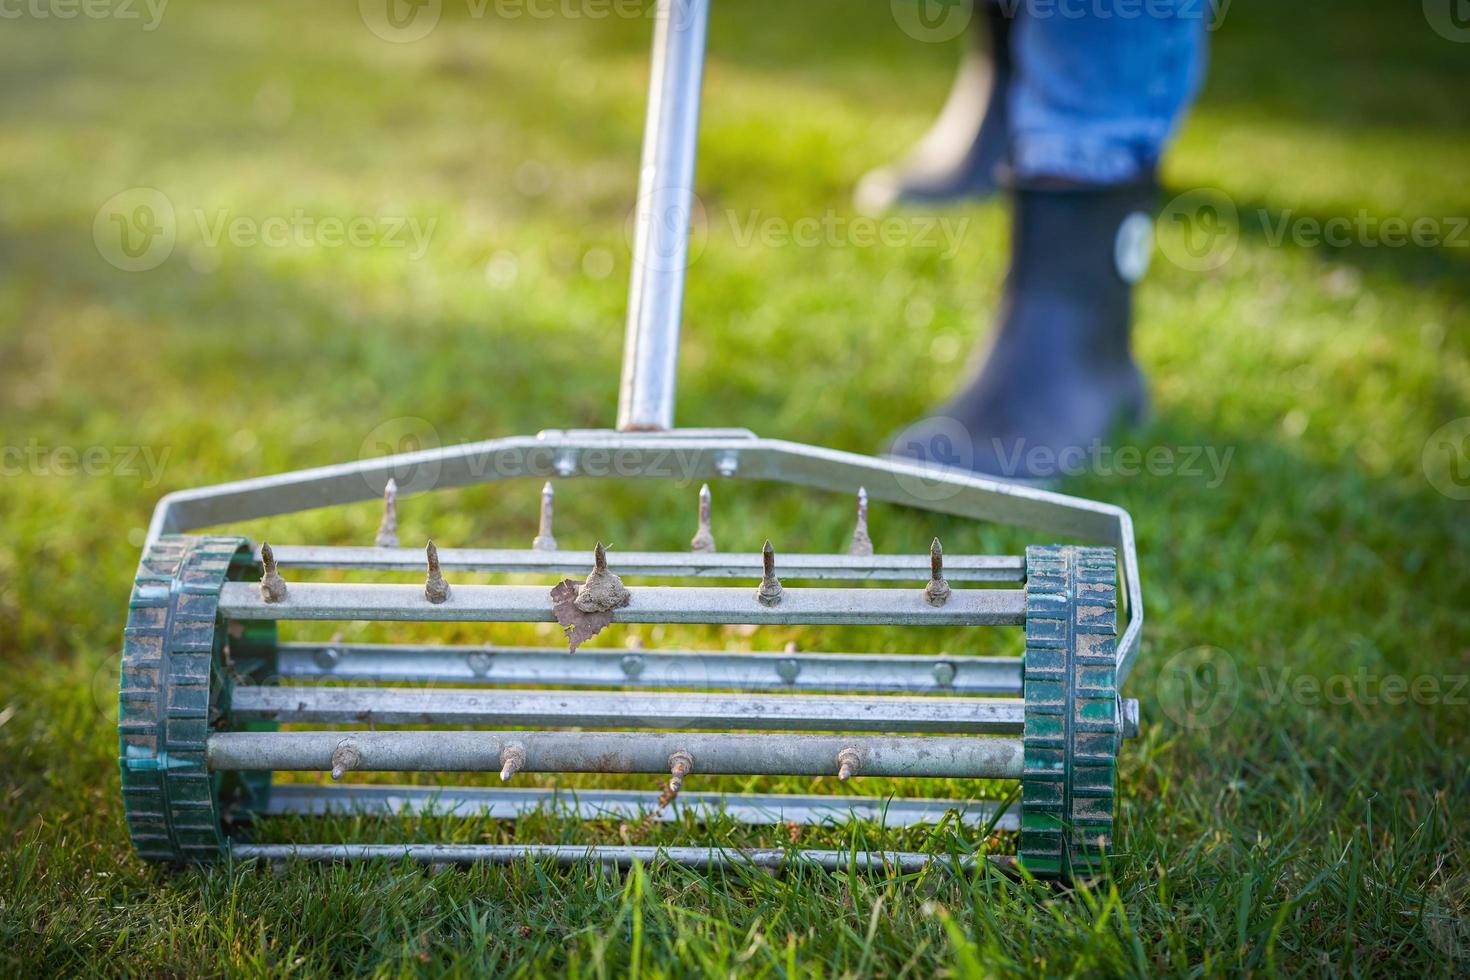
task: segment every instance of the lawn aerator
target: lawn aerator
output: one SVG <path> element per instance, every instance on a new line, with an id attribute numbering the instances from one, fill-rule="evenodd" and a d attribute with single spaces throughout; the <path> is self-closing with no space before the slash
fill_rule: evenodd
<path id="1" fill-rule="evenodd" d="M 857 455 L 759 437 L 743 429 L 674 429 L 673 402 L 708 0 L 659 0 L 617 429 L 555 431 L 385 457 L 170 494 L 155 509 L 130 602 L 119 698 L 120 763 L 128 827 L 140 855 L 155 860 L 416 858 L 432 862 L 507 861 L 529 854 L 568 863 L 663 858 L 700 866 L 735 860 L 775 867 L 797 855 L 830 868 L 848 865 L 847 851 L 624 846 L 250 843 L 242 832 L 252 818 L 280 814 L 447 812 L 513 817 L 551 806 L 589 817 L 720 811 L 737 821 L 819 823 L 859 816 L 909 826 L 955 812 L 965 821 L 1020 831 L 1019 860 L 1033 875 L 1062 876 L 1095 871 L 1113 830 L 1115 762 L 1121 738 L 1137 733 L 1137 704 L 1117 694 L 1139 650 L 1142 610 L 1131 518 L 1120 508 L 983 478 L 955 468 Z M 543 489 L 540 531 L 530 549 L 398 548 L 397 496 L 512 477 L 563 480 L 612 472 L 621 477 L 775 481 L 857 496 L 858 522 L 848 554 L 717 552 L 707 487 L 700 493 L 698 530 L 689 553 L 559 551 L 552 528 L 552 482 Z M 607 623 L 792 625 L 1024 626 L 1024 657 L 574 649 Z M 937 538 L 929 554 L 874 554 L 865 523 L 867 496 L 923 510 L 1022 526 L 1107 547 L 1029 546 L 1023 556 L 944 555 Z M 680 793 L 684 783 L 715 774 L 1019 779 L 1020 813 L 962 801 L 811 795 Z M 562 622 L 573 649 L 277 642 L 277 622 L 302 621 Z M 390 772 L 619 773 L 665 774 L 663 792 L 272 783 L 270 771 Z M 272 546 L 225 534 L 187 535 L 193 529 L 371 499 L 385 497 L 384 519 L 373 547 Z M 428 568 L 424 585 L 290 580 L 292 570 L 410 571 Z M 577 575 L 553 587 L 455 582 L 456 573 Z M 857 855 L 858 864 L 918 868 L 934 855 L 894 851 Z M 623 578 L 748 579 L 734 588 L 625 584 Z M 1117 579 L 1121 569 L 1129 621 L 1118 635 Z M 784 587 L 781 575 L 837 587 Z M 339 681 L 407 684 L 399 687 L 342 686 Z M 891 589 L 852 586 L 875 581 L 908 583 Z"/>

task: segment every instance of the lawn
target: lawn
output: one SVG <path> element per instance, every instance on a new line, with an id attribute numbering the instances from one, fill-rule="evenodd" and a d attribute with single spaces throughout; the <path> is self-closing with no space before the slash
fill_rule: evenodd
<path id="1" fill-rule="evenodd" d="M 418 441 L 449 443 L 613 421 L 650 24 L 643 17 L 531 16 L 532 5 L 445 3 L 438 27 L 416 43 L 387 43 L 364 26 L 356 4 L 221 3 L 96 7 L 114 16 L 64 18 L 65 3 L 18 5 L 0 31 L 0 758 L 0 971 L 8 975 L 496 972 L 669 975 L 1219 973 L 1447 974 L 1470 970 L 1470 564 L 1470 491 L 1452 450 L 1470 431 L 1469 47 L 1434 31 L 1416 4 L 1238 1 L 1214 36 L 1210 83 L 1165 167 L 1165 201 L 1190 192 L 1235 208 L 1232 234 L 1203 262 L 1191 262 L 1185 224 L 1161 222 L 1154 268 L 1139 290 L 1138 350 L 1152 382 L 1153 419 L 1119 442 L 1159 465 L 1098 464 L 1064 489 L 1126 506 L 1137 524 L 1148 625 L 1128 694 L 1142 700 L 1143 732 L 1122 751 L 1119 842 L 1110 878 L 1076 891 L 980 873 L 700 873 L 657 864 L 620 875 L 535 865 L 426 870 L 411 866 L 158 869 L 133 856 L 119 803 L 115 694 L 126 599 L 152 504 L 168 490 L 341 461 Z M 887 3 L 741 1 L 715 4 L 697 187 L 706 214 L 688 292 L 678 420 L 867 453 L 953 386 L 996 299 L 1005 256 L 1006 210 L 993 202 L 902 219 L 890 248 L 863 239 L 849 203 L 853 182 L 920 134 L 945 93 L 956 49 L 903 34 Z M 573 484 L 558 497 L 558 534 L 570 547 L 683 548 L 693 528 L 693 487 Z M 715 525 L 722 549 L 835 550 L 850 530 L 851 501 L 757 485 L 720 487 Z M 402 509 L 404 541 L 522 548 L 535 532 L 536 486 L 525 482 L 411 498 Z M 722 630 L 644 629 L 644 640 L 746 649 L 1010 650 L 1017 638 L 848 630 Z M 785 828 L 581 826 L 549 817 L 518 825 L 445 820 L 407 832 L 465 840 L 783 843 Z M 1014 551 L 1032 539 L 1016 532 L 875 505 L 873 534 L 880 551 Z M 106 201 L 140 187 L 161 194 L 177 233 L 168 256 L 120 252 Z M 367 505 L 248 524 L 255 538 L 369 544 L 378 511 Z M 858 825 L 805 831 L 803 846 L 975 848 L 975 832 L 947 825 L 923 833 Z M 403 826 L 347 820 L 316 830 L 274 826 L 266 834 L 402 838 Z M 959 796 L 1005 788 L 928 782 L 898 788 Z M 551 627 L 496 631 L 496 642 L 555 641 Z M 781 238 L 803 218 L 826 222 L 812 245 Z M 466 625 L 434 637 L 484 643 L 485 630 Z M 1180 689 L 1181 668 L 1198 666 L 1208 688 Z M 831 792 L 826 778 L 760 784 Z M 1394 245 L 1394 222 L 1426 233 Z"/>

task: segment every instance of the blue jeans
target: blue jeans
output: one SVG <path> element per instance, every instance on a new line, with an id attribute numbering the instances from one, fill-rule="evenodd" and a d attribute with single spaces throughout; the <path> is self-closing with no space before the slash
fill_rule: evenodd
<path id="1" fill-rule="evenodd" d="M 1012 165 L 1020 180 L 1050 177 L 1095 184 L 1127 183 L 1150 175 L 1202 82 L 1207 54 L 1206 31 L 1216 25 L 1221 0 L 997 0 L 1004 12 L 1014 12 L 1011 39 L 1014 73 L 1008 95 Z"/>

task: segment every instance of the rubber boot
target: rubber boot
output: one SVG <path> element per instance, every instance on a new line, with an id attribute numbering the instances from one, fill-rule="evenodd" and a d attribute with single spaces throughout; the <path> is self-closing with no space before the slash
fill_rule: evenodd
<path id="1" fill-rule="evenodd" d="M 856 208 L 865 214 L 879 214 L 900 203 L 943 202 L 990 196 L 998 190 L 996 171 L 1007 152 L 1006 92 L 1012 74 L 1009 41 L 1010 23 L 998 2 L 978 2 L 971 23 L 972 36 L 946 103 L 934 124 L 902 161 L 867 174 L 859 181 L 854 196 Z"/>
<path id="2" fill-rule="evenodd" d="M 1146 268 L 1152 244 L 1151 207 L 1155 193 L 1152 183 L 1102 188 L 1022 189 L 1016 194 L 1011 261 L 991 346 L 975 378 L 946 404 L 899 435 L 891 449 L 894 454 L 1018 481 L 1047 483 L 1086 470 L 1093 453 L 1118 422 L 1138 424 L 1147 410 L 1145 384 L 1130 352 L 1131 288 Z"/>

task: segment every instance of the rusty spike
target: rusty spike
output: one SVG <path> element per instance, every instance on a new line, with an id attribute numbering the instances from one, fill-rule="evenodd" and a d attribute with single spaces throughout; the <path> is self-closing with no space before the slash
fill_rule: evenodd
<path id="1" fill-rule="evenodd" d="M 260 582 L 260 588 L 262 599 L 268 603 L 277 603 L 285 600 L 287 593 L 286 584 L 278 572 L 277 566 L 273 551 L 268 543 L 262 542 L 260 553 L 263 569 L 263 576 Z"/>
<path id="2" fill-rule="evenodd" d="M 943 575 L 943 554 L 940 540 L 936 537 L 932 540 L 930 552 L 931 564 L 931 578 L 924 591 L 924 596 L 927 602 L 934 606 L 943 606 L 951 594 L 951 589 Z"/>
<path id="3" fill-rule="evenodd" d="M 554 491 L 552 483 L 548 481 L 544 485 L 541 493 L 538 532 L 532 543 L 532 548 L 536 550 L 551 551 L 557 550 L 558 545 L 552 531 Z"/>
<path id="4" fill-rule="evenodd" d="M 851 556 L 870 556 L 874 554 L 874 548 L 868 530 L 868 498 L 865 488 L 860 487 L 857 494 L 856 519 L 854 530 L 848 551 Z"/>
<path id="5" fill-rule="evenodd" d="M 711 493 L 707 483 L 701 486 L 699 493 L 697 530 L 691 541 L 691 550 L 696 553 L 713 553 L 717 550 L 711 529 Z"/>
<path id="6" fill-rule="evenodd" d="M 762 605 L 773 606 L 781 601 L 784 590 L 775 572 L 775 558 L 772 543 L 768 540 L 764 543 L 762 555 L 763 577 L 757 593 L 757 599 Z"/>
<path id="7" fill-rule="evenodd" d="M 668 784 L 668 794 L 671 798 L 679 793 L 682 787 L 684 778 L 692 772 L 694 763 L 691 755 L 683 750 L 679 750 L 670 755 L 669 762 L 671 775 Z"/>
<path id="8" fill-rule="evenodd" d="M 631 595 L 618 576 L 610 571 L 607 564 L 606 549 L 599 541 L 594 548 L 594 569 L 578 589 L 574 603 L 575 607 L 584 613 L 607 612 L 628 605 Z"/>
<path id="9" fill-rule="evenodd" d="M 396 501 L 398 488 L 394 479 L 390 478 L 386 483 L 383 496 L 384 510 L 381 522 L 376 534 L 375 543 L 378 548 L 397 548 L 399 544 L 396 508 Z"/>
<path id="10" fill-rule="evenodd" d="M 427 576 L 425 584 L 425 595 L 428 601 L 435 604 L 441 604 L 449 598 L 450 588 L 441 573 L 437 548 L 431 539 L 426 545 Z"/>

